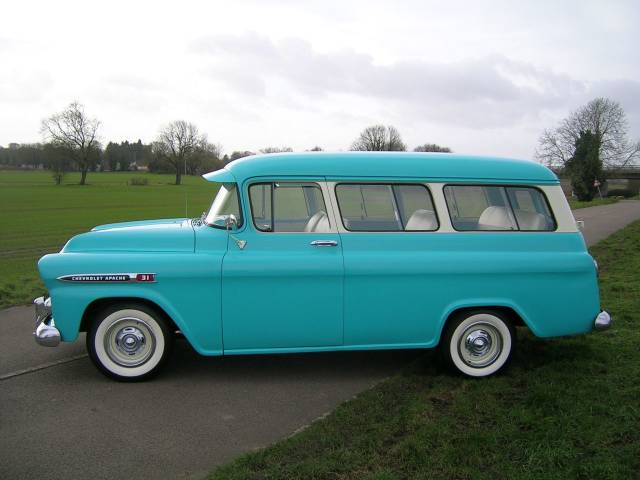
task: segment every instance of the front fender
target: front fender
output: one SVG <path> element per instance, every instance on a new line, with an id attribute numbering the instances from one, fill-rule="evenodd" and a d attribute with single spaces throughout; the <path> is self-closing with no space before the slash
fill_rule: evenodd
<path id="1" fill-rule="evenodd" d="M 73 341 L 77 339 L 82 318 L 89 305 L 96 300 L 121 297 L 142 299 L 154 303 L 168 314 L 197 352 L 206 355 L 222 355 L 221 292 L 221 269 L 222 253 L 195 254 L 191 253 L 102 253 L 64 253 L 44 256 L 38 263 L 39 270 L 51 296 L 53 317 L 64 341 Z M 123 272 L 156 273 L 156 283 L 86 283 L 60 281 L 58 277 L 79 274 L 102 273 L 118 273 Z"/>

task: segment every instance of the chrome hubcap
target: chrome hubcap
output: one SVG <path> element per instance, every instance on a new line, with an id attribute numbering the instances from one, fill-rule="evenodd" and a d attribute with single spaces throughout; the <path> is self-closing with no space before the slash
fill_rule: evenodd
<path id="1" fill-rule="evenodd" d="M 135 327 L 126 327 L 117 332 L 115 340 L 117 348 L 123 353 L 130 355 L 134 355 L 143 348 L 146 341 L 145 337 L 141 330 Z"/>
<path id="2" fill-rule="evenodd" d="M 108 329 L 105 336 L 104 341 L 105 350 L 112 361 L 123 367 L 136 367 L 146 362 L 152 355 L 155 349 L 155 337 L 152 330 L 147 323 L 140 319 L 134 318 L 122 318 L 114 322 Z"/>
<path id="3" fill-rule="evenodd" d="M 502 349 L 502 338 L 499 331 L 493 326 L 484 322 L 473 324 L 466 328 L 460 337 L 458 349 L 460 356 L 464 363 L 473 368 L 483 368 L 493 363 L 501 353 Z"/>
<path id="4" fill-rule="evenodd" d="M 491 347 L 492 343 L 491 337 L 489 335 L 485 330 L 480 329 L 472 332 L 466 337 L 465 343 L 465 347 L 468 352 L 473 356 L 480 356 L 486 354 Z"/>

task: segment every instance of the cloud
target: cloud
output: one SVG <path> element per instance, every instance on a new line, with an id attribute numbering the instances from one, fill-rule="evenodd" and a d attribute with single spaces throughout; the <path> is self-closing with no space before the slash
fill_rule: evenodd
<path id="1" fill-rule="evenodd" d="M 192 44 L 191 51 L 198 55 L 212 78 L 241 93 L 254 97 L 269 97 L 272 84 L 285 83 L 291 95 L 300 94 L 316 100 L 332 94 L 346 94 L 388 104 L 432 121 L 441 121 L 478 128 L 509 125 L 537 114 L 540 109 L 547 108 L 554 109 L 566 106 L 567 98 L 585 91 L 585 84 L 562 74 L 497 55 L 464 61 L 445 63 L 434 63 L 419 59 L 398 61 L 390 64 L 377 64 L 371 56 L 350 50 L 326 53 L 316 51 L 304 40 L 291 38 L 276 42 L 255 32 L 241 35 L 223 35 L 201 38 Z"/>
<path id="2" fill-rule="evenodd" d="M 640 82 L 635 80 L 619 79 L 617 80 L 603 80 L 594 83 L 590 90 L 594 96 L 605 96 L 614 99 L 622 104 L 627 114 L 632 115 L 640 115 Z"/>
<path id="3" fill-rule="evenodd" d="M 54 84 L 54 80 L 50 74 L 44 70 L 38 69 L 29 72 L 17 67 L 11 67 L 6 69 L 0 69 L 0 101 L 15 104 L 41 102 L 52 88 Z"/>

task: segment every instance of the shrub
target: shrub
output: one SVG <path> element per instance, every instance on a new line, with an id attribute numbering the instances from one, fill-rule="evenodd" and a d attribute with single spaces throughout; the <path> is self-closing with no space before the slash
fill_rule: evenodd
<path id="1" fill-rule="evenodd" d="M 138 177 L 134 177 L 130 180 L 129 184 L 133 186 L 144 186 L 148 185 L 148 179 L 146 178 Z"/>
<path id="2" fill-rule="evenodd" d="M 607 197 L 620 197 L 629 198 L 634 196 L 636 194 L 631 189 L 625 188 L 617 188 L 619 189 L 614 189 L 608 190 L 607 195 Z"/>

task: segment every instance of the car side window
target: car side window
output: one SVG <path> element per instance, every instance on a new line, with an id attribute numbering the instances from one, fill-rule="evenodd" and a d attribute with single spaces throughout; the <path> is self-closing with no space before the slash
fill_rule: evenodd
<path id="1" fill-rule="evenodd" d="M 314 183 L 274 182 L 254 184 L 250 186 L 249 193 L 252 215 L 254 224 L 257 229 L 264 232 L 330 232 L 330 226 L 327 211 L 320 186 Z"/>
<path id="2" fill-rule="evenodd" d="M 430 193 L 424 185 L 410 184 L 338 184 L 335 189 L 342 220 L 345 229 L 352 231 L 432 231 L 437 230 L 439 225 Z"/>
<path id="3" fill-rule="evenodd" d="M 243 223 L 242 211 L 240 205 L 237 185 L 234 183 L 225 183 L 222 184 L 206 217 L 206 222 L 211 226 L 218 228 L 224 228 L 224 218 L 232 214 L 237 218 L 237 226 L 241 227 Z"/>
<path id="4" fill-rule="evenodd" d="M 467 185 L 449 185 L 444 188 L 445 198 L 453 227 L 460 231 L 549 231 L 555 229 L 555 223 L 543 194 L 537 189 L 529 187 L 511 187 Z"/>
<path id="5" fill-rule="evenodd" d="M 507 187 L 507 192 L 519 229 L 523 231 L 547 231 L 554 230 L 556 225 L 546 200 L 542 192 L 534 188 L 520 187 Z"/>

